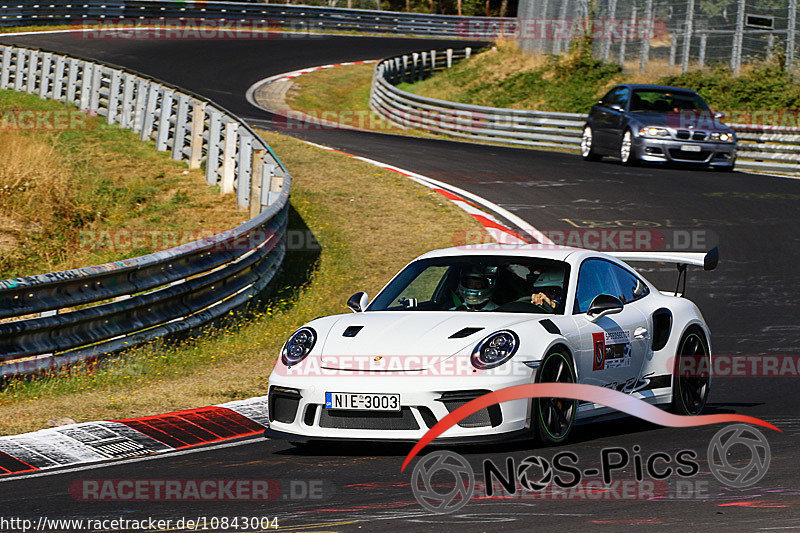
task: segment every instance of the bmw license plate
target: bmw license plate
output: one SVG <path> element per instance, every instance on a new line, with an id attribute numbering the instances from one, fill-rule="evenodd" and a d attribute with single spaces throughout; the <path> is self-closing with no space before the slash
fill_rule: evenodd
<path id="1" fill-rule="evenodd" d="M 400 394 L 372 393 L 345 393 L 325 392 L 325 407 L 329 409 L 359 410 L 374 411 L 400 411 Z"/>
<path id="2" fill-rule="evenodd" d="M 702 146 L 694 145 L 681 145 L 681 149 L 682 151 L 693 152 L 700 152 L 702 148 L 700 147 Z"/>

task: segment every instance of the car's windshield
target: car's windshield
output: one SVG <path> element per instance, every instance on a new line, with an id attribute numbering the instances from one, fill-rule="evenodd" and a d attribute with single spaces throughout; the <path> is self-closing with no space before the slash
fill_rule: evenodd
<path id="1" fill-rule="evenodd" d="M 678 113 L 684 110 L 703 111 L 708 111 L 709 109 L 707 105 L 699 95 L 689 92 L 673 92 L 664 90 L 642 89 L 635 89 L 632 94 L 630 106 L 630 112 L 635 112 Z"/>
<path id="2" fill-rule="evenodd" d="M 413 262 L 391 281 L 368 307 L 368 311 L 393 311 L 397 310 L 487 312 L 537 313 L 557 314 L 563 312 L 569 269 L 567 263 L 547 259 L 507 256 L 455 256 L 427 259 Z"/>

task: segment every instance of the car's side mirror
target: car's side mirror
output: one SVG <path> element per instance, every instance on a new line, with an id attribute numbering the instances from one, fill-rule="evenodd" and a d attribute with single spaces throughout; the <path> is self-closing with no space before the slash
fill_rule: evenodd
<path id="1" fill-rule="evenodd" d="M 363 312 L 369 304 L 369 299 L 368 295 L 364 292 L 357 292 L 348 299 L 347 303 L 347 307 L 352 311 L 356 313 Z"/>
<path id="2" fill-rule="evenodd" d="M 714 118 L 716 119 L 720 119 L 725 118 L 726 114 L 723 112 L 718 111 L 714 113 Z"/>
<path id="3" fill-rule="evenodd" d="M 614 104 L 610 106 L 611 109 L 620 112 L 624 112 L 624 110 L 622 106 L 615 104 Z"/>
<path id="4" fill-rule="evenodd" d="M 604 316 L 621 312 L 623 309 L 624 305 L 617 297 L 606 294 L 600 294 L 594 298 L 587 312 L 587 319 L 591 322 L 595 322 Z"/>

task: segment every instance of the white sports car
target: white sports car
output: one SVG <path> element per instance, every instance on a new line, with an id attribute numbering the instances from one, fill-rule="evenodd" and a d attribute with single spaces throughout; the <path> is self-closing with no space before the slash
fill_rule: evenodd
<path id="1" fill-rule="evenodd" d="M 606 253 L 567 247 L 486 245 L 431 251 L 410 263 L 388 283 L 371 303 L 365 293 L 356 293 L 347 303 L 354 313 L 317 318 L 294 332 L 285 344 L 269 380 L 269 438 L 283 438 L 295 443 L 321 440 L 416 441 L 448 413 L 482 394 L 512 386 L 540 382 L 583 383 L 613 388 L 653 404 L 664 405 L 683 415 L 697 415 L 703 410 L 710 387 L 707 372 L 675 373 L 686 357 L 693 368 L 710 362 L 710 333 L 698 307 L 679 292 L 661 292 L 621 260 L 677 263 L 679 284 L 685 286 L 687 264 L 713 269 L 719 260 L 716 248 L 707 253 Z M 446 431 L 437 442 L 469 443 L 537 436 L 547 442 L 563 442 L 576 421 L 616 414 L 603 405 L 555 398 L 507 401 L 476 412 Z"/>

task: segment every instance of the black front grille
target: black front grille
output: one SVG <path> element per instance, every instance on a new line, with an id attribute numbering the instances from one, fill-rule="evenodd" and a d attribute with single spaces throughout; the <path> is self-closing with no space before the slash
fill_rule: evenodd
<path id="1" fill-rule="evenodd" d="M 685 151 L 678 149 L 670 149 L 669 151 L 671 158 L 676 160 L 697 161 L 704 161 L 708 159 L 711 154 L 711 152 L 707 150 L 703 150 L 699 152 L 695 152 Z"/>
<path id="2" fill-rule="evenodd" d="M 691 132 L 687 130 L 678 130 L 676 133 L 676 138 L 679 139 L 683 140 L 687 140 L 691 138 Z"/>
<path id="3" fill-rule="evenodd" d="M 702 141 L 706 139 L 707 135 L 707 133 L 703 131 L 695 131 L 692 135 L 692 139 L 698 141 Z"/>
<path id="4" fill-rule="evenodd" d="M 402 407 L 400 411 L 352 411 L 328 409 L 322 409 L 318 426 L 326 428 L 377 430 L 418 430 L 419 426 L 409 407 Z"/>
<path id="5" fill-rule="evenodd" d="M 301 396 L 299 392 L 293 389 L 286 389 L 278 387 L 271 387 L 269 395 L 269 417 L 270 421 L 277 421 L 283 423 L 290 423 L 294 422 L 297 412 Z"/>
<path id="6" fill-rule="evenodd" d="M 495 427 L 502 423 L 502 412 L 499 405 L 493 405 L 478 411 L 458 422 L 458 426 L 466 428 L 486 427 L 490 426 Z M 470 390 L 466 391 L 454 391 L 444 393 L 438 401 L 442 401 L 449 412 L 452 412 L 472 400 L 489 392 L 485 390 Z"/>

